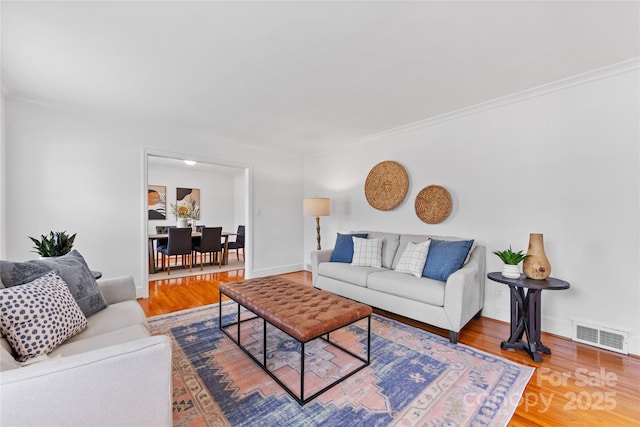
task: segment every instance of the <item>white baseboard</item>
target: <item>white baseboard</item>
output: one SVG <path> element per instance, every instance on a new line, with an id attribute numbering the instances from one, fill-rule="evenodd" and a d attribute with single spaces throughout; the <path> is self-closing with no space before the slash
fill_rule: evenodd
<path id="1" fill-rule="evenodd" d="M 541 322 L 541 331 L 550 333 L 570 339 L 572 335 L 572 326 L 569 319 L 556 317 L 543 316 Z M 485 304 L 482 315 L 485 317 L 509 323 L 510 321 L 510 314 L 508 302 L 506 305 Z M 505 337 L 506 340 L 509 337 Z"/>
<path id="2" fill-rule="evenodd" d="M 292 264 L 290 265 L 282 266 L 266 268 L 262 269 L 254 269 L 251 271 L 245 271 L 245 279 L 257 277 L 262 277 L 271 275 L 275 275 L 289 273 L 304 270 L 305 268 L 304 264 Z"/>

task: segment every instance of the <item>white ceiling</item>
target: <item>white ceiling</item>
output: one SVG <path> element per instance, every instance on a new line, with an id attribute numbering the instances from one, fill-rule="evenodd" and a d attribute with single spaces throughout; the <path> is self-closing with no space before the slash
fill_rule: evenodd
<path id="1" fill-rule="evenodd" d="M 241 143 L 304 154 L 318 148 L 353 142 L 371 135 L 615 63 L 640 56 L 639 5 L 637 1 L 436 2 L 334 1 L 319 2 L 109 1 L 38 1 L 1 1 L 3 91 L 7 96 L 102 112 L 210 135 L 215 140 Z"/>
<path id="2" fill-rule="evenodd" d="M 192 165 L 188 165 L 185 163 L 185 159 L 179 159 L 171 157 L 164 157 L 152 155 L 147 156 L 148 168 L 156 167 L 173 168 L 184 170 L 195 170 L 195 171 L 221 175 L 225 175 L 236 176 L 244 174 L 244 168 L 228 166 L 203 162 L 197 162 Z"/>

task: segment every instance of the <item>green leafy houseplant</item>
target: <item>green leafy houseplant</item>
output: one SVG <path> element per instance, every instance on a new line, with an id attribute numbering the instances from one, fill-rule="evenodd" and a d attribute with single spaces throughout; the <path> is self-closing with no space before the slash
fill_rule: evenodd
<path id="1" fill-rule="evenodd" d="M 524 255 L 522 250 L 517 252 L 513 252 L 510 246 L 508 250 L 498 251 L 492 252 L 499 257 L 505 264 L 510 265 L 517 265 L 522 261 L 530 255 Z"/>
<path id="2" fill-rule="evenodd" d="M 48 235 L 41 235 L 41 240 L 31 237 L 29 237 L 35 244 L 34 248 L 36 253 L 43 257 L 55 257 L 64 255 L 70 252 L 73 246 L 76 234 L 69 236 L 66 231 L 60 232 L 55 232 L 51 231 Z"/>

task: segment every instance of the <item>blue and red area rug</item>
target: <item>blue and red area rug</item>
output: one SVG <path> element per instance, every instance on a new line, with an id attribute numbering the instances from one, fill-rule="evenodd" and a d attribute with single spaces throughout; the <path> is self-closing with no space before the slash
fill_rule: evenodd
<path id="1" fill-rule="evenodd" d="M 506 426 L 517 406 L 534 369 L 461 345 L 452 345 L 444 338 L 374 314 L 371 325 L 371 365 L 367 367 L 302 407 L 218 329 L 218 304 L 149 319 L 152 333 L 171 336 L 173 344 L 173 404 L 174 426 L 497 426 Z M 305 383 L 313 385 L 341 375 L 360 362 L 320 340 L 316 340 L 306 346 Z M 268 327 L 268 363 L 281 379 L 295 387 L 299 377 L 299 345 L 287 335 Z M 331 335 L 340 344 L 361 354 L 366 347 L 366 319 Z M 243 322 L 243 343 L 250 347 L 255 344 L 255 356 L 262 352 L 262 321 Z M 234 321 L 237 305 L 223 302 L 224 324 Z"/>

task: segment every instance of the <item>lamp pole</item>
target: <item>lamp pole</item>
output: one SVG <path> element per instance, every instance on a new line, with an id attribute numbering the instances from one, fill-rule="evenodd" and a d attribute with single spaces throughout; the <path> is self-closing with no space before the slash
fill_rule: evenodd
<path id="1" fill-rule="evenodd" d="M 321 250 L 320 216 L 330 216 L 330 198 L 322 198 L 316 197 L 314 198 L 305 198 L 303 201 L 303 214 L 306 216 L 314 216 L 316 220 L 317 244 L 317 250 Z"/>
<path id="2" fill-rule="evenodd" d="M 321 243 L 320 224 L 320 217 L 318 216 L 316 216 L 316 222 L 317 240 L 317 250 L 321 250 Z"/>

